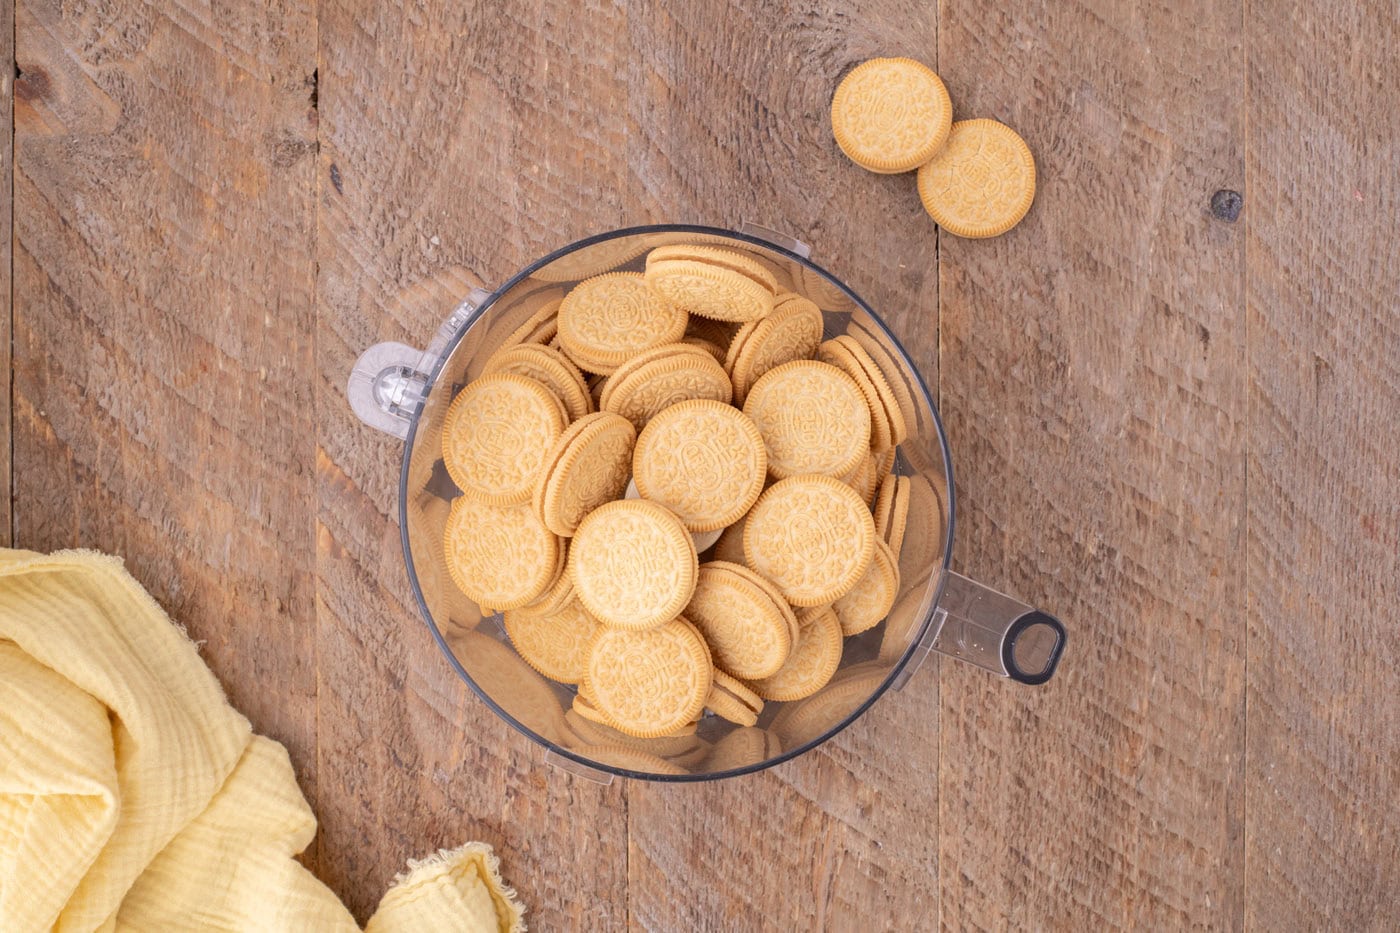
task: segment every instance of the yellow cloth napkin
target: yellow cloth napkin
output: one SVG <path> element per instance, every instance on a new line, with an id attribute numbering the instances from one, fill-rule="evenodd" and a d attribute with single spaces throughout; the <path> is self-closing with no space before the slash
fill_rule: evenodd
<path id="1" fill-rule="evenodd" d="M 89 552 L 35 553 L 0 549 L 0 931 L 37 930 L 358 930 L 350 914 L 332 893 L 292 857 L 311 841 L 316 825 L 281 744 L 252 734 L 248 720 L 232 709 L 195 648 L 116 559 Z M 484 844 L 470 844 L 415 863 L 397 879 L 366 927 L 367 931 L 523 931 L 522 909 L 497 873 L 495 857 Z"/>

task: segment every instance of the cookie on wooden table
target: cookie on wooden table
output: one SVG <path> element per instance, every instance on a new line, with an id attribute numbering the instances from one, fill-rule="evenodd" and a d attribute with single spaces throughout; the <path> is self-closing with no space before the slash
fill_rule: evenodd
<path id="1" fill-rule="evenodd" d="M 915 169 L 933 157 L 948 139 L 952 122 L 952 105 L 948 92 L 938 75 L 922 63 L 906 58 L 873 58 L 858 65 L 841 80 L 831 102 L 832 131 L 841 150 L 860 166 L 877 173 L 900 173 Z"/>
<path id="2" fill-rule="evenodd" d="M 754 421 L 763 437 L 769 460 L 769 472 L 779 479 L 795 475 L 820 473 L 839 478 L 855 468 L 870 449 L 871 415 L 865 395 L 853 379 L 839 368 L 820 361 L 802 360 L 785 363 L 763 375 L 750 389 L 742 410 Z"/>
<path id="3" fill-rule="evenodd" d="M 626 488 L 636 433 L 630 422 L 612 413 L 598 412 L 583 417 L 563 432 L 553 446 L 539 475 L 532 495 L 532 507 L 543 524 L 556 534 L 567 537 L 574 533 L 585 516 L 598 507 L 619 497 Z"/>
<path id="4" fill-rule="evenodd" d="M 612 501 L 590 512 L 579 525 L 569 548 L 568 569 L 577 595 L 589 612 L 607 625 L 636 630 L 662 625 L 680 614 L 694 592 L 698 571 L 698 561 L 693 539 L 678 518 L 663 506 L 641 499 Z"/>
<path id="5" fill-rule="evenodd" d="M 765 491 L 747 516 L 743 541 L 747 566 L 775 585 L 792 606 L 804 607 L 828 604 L 846 594 L 859 582 L 873 560 L 876 536 L 872 514 L 858 493 L 833 476 L 805 475 L 782 480 Z"/>
<path id="6" fill-rule="evenodd" d="M 814 694 L 830 681 L 838 669 L 843 654 L 843 633 L 835 611 L 828 605 L 801 610 L 797 615 L 799 634 L 788 659 L 778 671 L 768 677 L 749 681 L 748 686 L 763 699 L 777 701 L 792 701 L 804 699 Z"/>
<path id="7" fill-rule="evenodd" d="M 678 341 L 684 332 L 688 316 L 686 311 L 649 287 L 640 273 L 615 272 L 601 275 L 580 282 L 565 296 L 558 313 L 558 336 L 563 352 L 585 372 L 609 375 L 625 361 L 645 349 Z"/>
<path id="8" fill-rule="evenodd" d="M 713 682 L 713 668 L 708 648 L 698 631 L 682 617 L 642 632 L 604 627 L 592 645 L 585 681 L 596 707 L 605 714 L 611 727 L 637 737 L 661 736 L 696 719 L 702 711 Z"/>
<path id="9" fill-rule="evenodd" d="M 1000 235 L 1015 226 L 1029 210 L 1035 196 L 1036 176 L 1034 158 L 1024 140 L 1010 127 L 989 118 L 954 122 L 945 146 L 918 170 L 918 191 L 925 209 L 941 228 L 960 237 L 982 238 Z"/>
<path id="10" fill-rule="evenodd" d="M 778 287 L 774 274 L 751 256 L 732 250 L 700 245 L 675 245 L 655 248 L 647 256 L 645 277 L 648 284 L 668 300 L 691 314 L 720 321 L 748 322 L 762 318 L 772 312 Z"/>
<path id="11" fill-rule="evenodd" d="M 753 422 L 739 410 L 716 400 L 690 400 L 675 404 L 658 413 L 641 432 L 633 453 L 633 478 L 641 497 L 664 505 L 674 513 L 691 532 L 709 532 L 725 528 L 740 519 L 756 501 L 764 485 L 767 469 L 767 457 L 762 437 Z"/>
<path id="12" fill-rule="evenodd" d="M 554 393 L 536 381 L 516 374 L 499 373 L 481 377 L 466 386 L 452 402 L 445 420 L 442 437 L 444 463 L 450 477 L 467 497 L 498 505 L 527 502 L 546 457 L 568 420 L 564 405 Z"/>
<path id="13" fill-rule="evenodd" d="M 449 573 L 458 588 L 479 605 L 503 610 L 524 606 L 544 593 L 555 580 L 563 554 L 559 539 L 539 522 L 527 504 L 500 506 L 462 496 L 453 501 L 445 528 L 444 545 Z"/>

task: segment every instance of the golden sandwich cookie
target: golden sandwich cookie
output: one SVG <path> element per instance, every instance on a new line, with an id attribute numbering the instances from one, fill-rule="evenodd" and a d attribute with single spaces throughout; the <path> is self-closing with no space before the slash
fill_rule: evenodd
<path id="1" fill-rule="evenodd" d="M 847 720 L 854 711 L 869 699 L 871 695 L 888 677 L 890 671 L 883 664 L 872 663 L 853 666 L 844 670 L 825 687 L 807 699 L 785 705 L 774 719 L 770 727 L 779 737 L 784 748 L 789 750 L 816 740 Z"/>
<path id="2" fill-rule="evenodd" d="M 659 247 L 648 253 L 645 276 L 648 284 L 668 300 L 691 314 L 716 320 L 746 322 L 764 317 L 772 311 L 778 287 L 776 279 L 768 269 L 750 256 L 731 250 L 705 246 L 679 245 Z"/>
<path id="3" fill-rule="evenodd" d="M 568 421 L 565 407 L 555 394 L 536 381 L 516 374 L 498 373 L 479 378 L 460 391 L 448 410 L 443 429 L 443 460 L 449 476 L 467 497 L 498 505 L 527 502 L 546 456 Z"/>
<path id="4" fill-rule="evenodd" d="M 738 678 L 749 679 L 764 677 L 776 672 L 786 660 L 796 633 L 796 620 L 790 608 L 781 596 L 767 588 L 753 571 L 739 565 L 717 562 L 700 566 L 697 586 L 684 612 L 705 639 L 717 668 Z"/>
<path id="5" fill-rule="evenodd" d="M 507 610 L 503 616 L 506 633 L 523 660 L 542 675 L 566 684 L 577 684 L 582 680 L 587 668 L 588 652 L 602 626 L 575 600 L 556 612 L 545 614 L 536 613 L 525 609 Z"/>
<path id="6" fill-rule="evenodd" d="M 711 772 L 727 771 L 756 765 L 780 754 L 782 750 L 778 737 L 769 730 L 750 727 L 735 729 L 712 745 L 704 767 Z"/>
<path id="7" fill-rule="evenodd" d="M 453 501 L 446 526 L 444 545 L 449 574 L 460 590 L 479 605 L 503 610 L 524 606 L 544 593 L 555 580 L 563 554 L 559 539 L 539 522 L 528 505 L 498 506 L 463 496 Z"/>
<path id="8" fill-rule="evenodd" d="M 538 477 L 532 498 L 532 507 L 544 525 L 557 535 L 572 536 L 585 516 L 598 507 L 619 497 L 626 488 L 636 436 L 635 428 L 625 419 L 607 412 L 597 412 L 583 417 L 568 428 L 554 444 Z"/>
<path id="9" fill-rule="evenodd" d="M 876 538 L 872 563 L 860 581 L 848 592 L 834 601 L 833 608 L 840 622 L 843 634 L 850 637 L 877 626 L 888 615 L 898 595 L 900 578 L 897 564 L 889 546 L 883 539 Z"/>
<path id="10" fill-rule="evenodd" d="M 763 487 L 767 471 L 767 457 L 762 438 L 752 420 L 736 409 L 717 400 L 691 400 L 672 405 L 653 417 L 642 431 L 633 453 L 633 479 L 642 498 L 660 503 L 673 511 L 690 532 L 708 532 L 725 528 L 742 517 L 756 501 Z"/>
<path id="11" fill-rule="evenodd" d="M 792 701 L 804 699 L 817 692 L 829 682 L 838 669 L 843 654 L 843 633 L 835 611 L 829 605 L 803 609 L 797 615 L 799 634 L 788 659 L 778 671 L 768 677 L 750 681 L 748 686 L 763 699 L 777 701 Z"/>
<path id="12" fill-rule="evenodd" d="M 610 376 L 601 399 L 603 408 L 626 417 L 639 431 L 659 412 L 675 404 L 692 399 L 708 399 L 728 405 L 732 397 L 731 382 L 721 366 L 706 350 L 688 344 L 676 343 L 630 360 Z"/>
<path id="13" fill-rule="evenodd" d="M 726 355 L 726 368 L 732 380 L 735 403 L 741 407 L 751 385 L 765 373 L 787 362 L 814 357 L 823 337 L 823 319 L 820 309 L 808 299 L 789 293 L 777 296 L 772 314 L 743 326 L 733 339 Z"/>
<path id="14" fill-rule="evenodd" d="M 857 164 L 876 173 L 898 173 L 913 170 L 932 158 L 949 136 L 953 106 L 945 86 L 937 74 L 923 64 L 908 58 L 877 58 L 863 62 L 844 77 L 832 98 L 831 115 L 833 134 L 842 151 Z"/>
<path id="15" fill-rule="evenodd" d="M 579 525 L 569 548 L 568 569 L 578 597 L 593 616 L 610 626 L 638 630 L 663 625 L 680 614 L 694 593 L 698 571 L 698 559 L 692 537 L 674 513 L 655 503 L 637 499 L 611 501 L 590 512 Z"/>
<path id="16" fill-rule="evenodd" d="M 887 542 L 897 564 L 899 559 L 907 526 L 909 509 L 910 481 L 909 477 L 892 475 L 886 477 L 879 490 L 874 509 L 874 516 L 877 532 Z"/>
<path id="17" fill-rule="evenodd" d="M 878 467 L 876 459 L 872 453 L 867 453 L 855 469 L 844 476 L 841 479 L 858 492 L 867 504 L 871 504 L 879 485 Z"/>
<path id="18" fill-rule="evenodd" d="M 712 686 L 713 668 L 708 649 L 698 631 L 683 618 L 679 618 L 642 632 L 605 627 L 592 644 L 585 682 L 597 709 L 606 715 L 610 727 L 640 738 L 664 735 L 695 720 L 702 712 Z"/>
<path id="19" fill-rule="evenodd" d="M 782 480 L 765 491 L 746 518 L 743 542 L 747 566 L 775 585 L 792 606 L 806 607 L 828 604 L 849 592 L 860 580 L 873 560 L 876 536 L 871 512 L 858 493 L 836 478 L 822 475 L 804 475 Z"/>
<path id="20" fill-rule="evenodd" d="M 685 331 L 687 312 L 651 288 L 640 273 L 615 272 L 596 276 L 579 283 L 565 296 L 558 313 L 558 335 L 562 351 L 584 371 L 608 375 L 630 357 L 648 348 L 678 341 Z"/>
<path id="21" fill-rule="evenodd" d="M 795 475 L 820 473 L 838 478 L 856 467 L 870 449 L 871 414 L 864 393 L 851 377 L 836 367 L 820 361 L 800 360 L 780 365 L 759 378 L 749 391 L 743 409 L 759 428 L 768 454 L 770 474 L 779 479 Z"/>
<path id="22" fill-rule="evenodd" d="M 501 350 L 493 355 L 484 368 L 483 375 L 499 372 L 515 373 L 533 379 L 552 391 L 562 401 L 571 421 L 580 418 L 592 409 L 592 401 L 582 374 L 574 364 L 559 351 L 551 347 L 534 343 L 524 343 Z"/>
<path id="23" fill-rule="evenodd" d="M 925 209 L 940 227 L 960 237 L 982 238 L 1000 235 L 1015 226 L 1029 210 L 1034 199 L 1036 184 L 1035 161 L 1028 146 L 1014 130 L 994 120 L 976 119 L 953 123 L 945 146 L 918 170 L 918 191 Z"/>
<path id="24" fill-rule="evenodd" d="M 741 726 L 754 726 L 764 706 L 762 698 L 743 683 L 716 668 L 713 673 L 713 683 L 705 706 L 717 716 Z"/>

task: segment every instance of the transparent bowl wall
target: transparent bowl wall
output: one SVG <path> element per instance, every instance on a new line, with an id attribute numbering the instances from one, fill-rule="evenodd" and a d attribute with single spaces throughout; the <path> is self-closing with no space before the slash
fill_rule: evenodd
<path id="1" fill-rule="evenodd" d="M 519 730 L 548 749 L 550 760 L 569 769 L 673 781 L 703 780 L 736 775 L 773 765 L 808 751 L 848 725 L 893 684 L 921 649 L 947 569 L 952 533 L 952 475 L 946 439 L 927 386 L 903 348 L 872 309 L 839 280 L 803 256 L 800 243 L 789 250 L 761 238 L 718 229 L 675 225 L 622 230 L 579 241 L 531 265 L 471 312 L 451 336 L 424 390 L 425 399 L 409 430 L 402 477 L 401 520 L 408 572 L 424 615 L 453 666 L 487 704 Z M 756 727 L 741 728 L 707 712 L 692 739 L 637 740 L 579 720 L 570 708 L 576 688 L 544 679 L 521 660 L 510 645 L 499 616 L 484 610 L 456 589 L 446 569 L 442 542 L 451 500 L 460 493 L 444 471 L 440 429 L 454 395 L 479 374 L 488 356 L 538 308 L 564 295 L 577 280 L 612 270 L 641 270 L 648 249 L 672 243 L 706 243 L 742 250 L 761 258 L 776 274 L 782 288 L 807 296 L 823 310 L 827 338 L 850 333 L 868 349 L 895 392 L 910 431 L 899 448 L 894 471 L 911 478 L 910 516 L 900 559 L 900 591 L 890 616 L 874 629 L 846 640 L 841 667 L 829 686 L 804 701 L 766 703 Z M 644 752 L 653 758 L 594 750 L 611 745 Z"/>

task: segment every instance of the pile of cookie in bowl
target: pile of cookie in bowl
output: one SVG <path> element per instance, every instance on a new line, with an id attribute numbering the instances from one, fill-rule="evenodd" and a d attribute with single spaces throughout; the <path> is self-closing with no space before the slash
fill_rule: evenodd
<path id="1" fill-rule="evenodd" d="M 826 338 L 822 312 L 812 300 L 782 288 L 782 272 L 752 253 L 696 242 L 651 248 L 640 271 L 612 271 L 582 280 L 515 329 L 453 398 L 442 424 L 442 464 L 461 494 L 452 500 L 443 542 L 446 569 L 458 589 L 487 613 L 499 612 L 512 648 L 538 674 L 578 689 L 566 717 L 592 760 L 651 773 L 678 773 L 665 750 L 694 732 L 706 713 L 749 728 L 770 704 L 804 700 L 829 685 L 841 664 L 847 640 L 882 623 L 900 592 L 899 558 L 909 511 L 911 478 L 893 473 L 897 449 L 910 430 L 900 400 L 872 356 L 881 348 L 859 332 Z M 778 753 L 775 730 L 740 729 L 767 745 L 736 757 L 758 760 Z"/>

